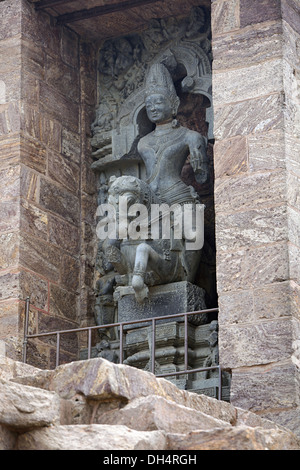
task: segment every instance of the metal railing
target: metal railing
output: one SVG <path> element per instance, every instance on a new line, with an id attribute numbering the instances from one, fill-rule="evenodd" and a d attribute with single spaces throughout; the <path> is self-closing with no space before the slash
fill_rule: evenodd
<path id="1" fill-rule="evenodd" d="M 23 362 L 26 363 L 27 359 L 27 347 L 28 339 L 43 338 L 51 336 L 56 336 L 56 363 L 55 367 L 59 367 L 60 353 L 60 343 L 61 335 L 88 331 L 88 336 L 87 359 L 91 359 L 92 345 L 92 332 L 96 330 L 112 328 L 119 328 L 119 363 L 123 364 L 124 348 L 124 326 L 133 325 L 144 323 L 149 323 L 152 325 L 151 336 L 151 372 L 158 377 L 170 377 L 214 370 L 218 370 L 218 399 L 221 400 L 222 394 L 222 371 L 220 365 L 199 368 L 189 369 L 188 362 L 188 316 L 215 313 L 219 312 L 217 308 L 160 316 L 156 317 L 109 324 L 54 331 L 44 333 L 28 334 L 30 299 L 27 297 L 25 305 L 25 319 L 24 328 L 23 351 Z M 184 370 L 176 371 L 160 374 L 155 374 L 156 332 L 157 322 L 163 320 L 176 319 L 184 317 Z"/>

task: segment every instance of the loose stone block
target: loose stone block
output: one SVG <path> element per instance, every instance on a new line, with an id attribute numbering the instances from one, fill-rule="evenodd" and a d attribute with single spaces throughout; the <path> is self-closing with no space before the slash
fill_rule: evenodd
<path id="1" fill-rule="evenodd" d="M 236 418 L 236 411 L 229 403 L 219 401 L 204 395 L 200 395 L 180 389 L 169 381 L 162 378 L 156 378 L 153 374 L 125 365 L 115 364 L 102 358 L 89 359 L 91 360 L 78 361 L 60 366 L 54 370 L 41 371 L 33 376 L 17 378 L 13 381 L 35 387 L 40 387 L 44 389 L 54 391 L 62 398 L 71 399 L 79 393 L 89 400 L 95 400 L 103 403 L 113 399 L 123 404 L 137 398 L 156 395 L 176 403 L 202 412 L 223 421 L 234 423 Z"/>
<path id="2" fill-rule="evenodd" d="M 0 424 L 0 450 L 14 450 L 16 445 L 17 439 L 17 433 L 14 432 L 5 427 Z"/>
<path id="3" fill-rule="evenodd" d="M 171 433 L 186 433 L 198 429 L 207 430 L 222 427 L 225 429 L 232 426 L 228 422 L 222 421 L 195 410 L 191 409 L 154 395 L 143 398 L 138 398 L 132 401 L 126 406 L 120 410 L 107 412 L 97 418 L 97 423 L 102 424 L 121 425 L 125 425 L 130 428 L 141 431 L 147 431 L 160 430 Z"/>
<path id="4" fill-rule="evenodd" d="M 142 432 L 138 432 L 124 426 L 94 425 L 80 425 L 58 426 L 25 433 L 18 440 L 18 450 L 117 450 L 165 450 L 167 447 L 167 440 L 165 435 L 161 431 Z"/>
<path id="5" fill-rule="evenodd" d="M 23 430 L 38 427 L 47 426 L 60 423 L 60 407 L 61 401 L 57 394 L 52 392 L 31 387 L 21 386 L 16 383 L 10 382 L 0 379 L 0 424 L 8 426 L 11 428 Z"/>
<path id="6" fill-rule="evenodd" d="M 187 450 L 191 451 L 196 450 L 247 450 L 297 450 L 299 445 L 297 438 L 293 434 L 279 430 L 266 430 L 260 427 L 250 428 L 242 425 L 237 427 L 229 429 L 216 429 L 208 431 L 194 431 L 184 436 L 178 435 L 168 435 L 170 446 L 173 450 Z"/>

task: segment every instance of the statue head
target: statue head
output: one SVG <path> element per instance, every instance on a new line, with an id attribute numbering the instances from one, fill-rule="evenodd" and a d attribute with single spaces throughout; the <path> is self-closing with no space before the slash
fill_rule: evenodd
<path id="1" fill-rule="evenodd" d="M 109 195 L 108 202 L 116 206 L 118 203 L 119 197 L 124 197 L 127 199 L 128 207 L 135 203 L 143 204 L 149 208 L 151 203 L 157 202 L 155 196 L 152 192 L 149 186 L 143 181 L 133 176 L 128 176 L 124 175 L 119 177 L 111 176 L 109 183 L 110 184 L 108 193 Z"/>
<path id="2" fill-rule="evenodd" d="M 177 95 L 171 75 L 165 66 L 160 63 L 158 63 L 151 66 L 146 79 L 146 85 L 145 102 L 148 118 L 153 122 L 157 124 L 170 121 L 176 117 L 176 116 L 180 101 Z"/>

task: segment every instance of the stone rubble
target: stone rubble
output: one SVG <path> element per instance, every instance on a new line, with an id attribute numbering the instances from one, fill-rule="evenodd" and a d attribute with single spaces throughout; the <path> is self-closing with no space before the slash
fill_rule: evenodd
<path id="1" fill-rule="evenodd" d="M 191 450 L 300 450 L 300 440 L 290 431 L 250 412 L 237 408 L 230 404 L 216 399 L 179 389 L 169 381 L 156 377 L 152 374 L 126 365 L 117 365 L 101 358 L 73 362 L 59 366 L 54 370 L 42 370 L 12 360 L 2 356 L 0 360 L 0 450 Z"/>

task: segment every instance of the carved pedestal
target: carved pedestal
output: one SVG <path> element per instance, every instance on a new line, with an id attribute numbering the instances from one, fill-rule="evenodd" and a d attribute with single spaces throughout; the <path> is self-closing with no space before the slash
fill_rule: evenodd
<path id="1" fill-rule="evenodd" d="M 184 281 L 164 285 L 154 286 L 149 288 L 149 297 L 141 304 L 136 301 L 132 287 L 118 287 L 115 292 L 114 297 L 118 307 L 118 322 L 125 322 L 165 316 L 188 312 L 196 311 L 205 309 L 205 291 L 201 288 L 195 285 Z M 207 323 L 207 314 L 193 315 L 190 319 L 191 323 L 200 324 Z M 139 324 L 125 326 L 124 329 L 131 329 L 134 327 L 146 326 L 146 324 L 138 323 Z M 166 319 L 164 322 L 171 321 Z M 178 319 L 183 321 L 183 318 Z"/>

